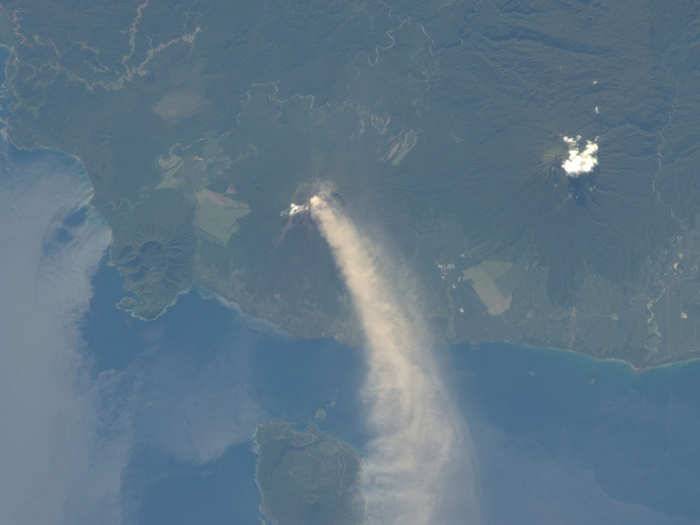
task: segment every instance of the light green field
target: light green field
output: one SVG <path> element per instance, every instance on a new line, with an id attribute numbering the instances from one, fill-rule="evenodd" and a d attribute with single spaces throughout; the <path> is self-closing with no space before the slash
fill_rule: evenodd
<path id="1" fill-rule="evenodd" d="M 486 307 L 489 314 L 493 316 L 501 315 L 510 308 L 512 297 L 509 293 L 507 297 L 496 283 L 496 280 L 507 272 L 513 263 L 503 261 L 493 260 L 486 260 L 478 265 L 469 268 L 463 271 L 463 279 L 471 281 L 474 289 Z"/>
<path id="2" fill-rule="evenodd" d="M 205 232 L 223 246 L 227 245 L 232 235 L 237 229 L 237 220 L 249 214 L 251 209 L 246 203 L 233 200 L 210 191 L 211 190 L 203 189 L 197 193 L 197 205 L 195 215 L 195 222 L 196 226 Z"/>

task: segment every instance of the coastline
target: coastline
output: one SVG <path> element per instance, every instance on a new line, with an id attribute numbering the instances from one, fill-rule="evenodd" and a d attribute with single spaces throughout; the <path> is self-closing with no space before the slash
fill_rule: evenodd
<path id="1" fill-rule="evenodd" d="M 526 343 L 520 343 L 509 341 L 492 341 L 473 342 L 469 341 L 454 343 L 456 345 L 467 345 L 477 348 L 488 345 L 505 345 L 524 348 L 529 350 L 568 354 L 591 360 L 599 364 L 618 364 L 623 366 L 633 373 L 640 375 L 656 371 L 674 367 L 692 366 L 700 363 L 700 356 L 646 367 L 640 367 L 631 362 L 621 358 L 611 357 L 600 357 L 568 348 L 562 348 L 550 346 L 538 346 Z"/>
<path id="2" fill-rule="evenodd" d="M 143 322 L 150 322 L 159 319 L 178 303 L 180 297 L 191 292 L 196 292 L 202 299 L 213 300 L 234 311 L 248 323 L 260 330 L 287 339 L 305 339 L 310 340 L 331 339 L 343 345 L 335 336 L 306 338 L 298 336 L 285 330 L 270 320 L 254 316 L 247 313 L 238 302 L 228 299 L 216 292 L 208 289 L 198 284 L 193 285 L 180 291 L 154 318 L 146 318 L 115 304 L 115 307 L 127 313 L 132 317 Z M 623 365 L 635 374 L 642 374 L 673 367 L 692 365 L 700 361 L 700 356 L 648 366 L 639 366 L 623 358 L 611 357 L 600 357 L 573 349 L 550 346 L 540 346 L 508 340 L 493 340 L 475 341 L 466 339 L 461 341 L 451 341 L 446 344 L 453 346 L 468 345 L 474 347 L 480 347 L 493 344 L 500 344 L 525 348 L 529 350 L 543 350 L 551 352 L 567 353 L 591 359 L 599 363 L 618 363 Z M 89 207 L 92 217 L 99 220 L 109 227 L 105 219 L 92 203 L 95 192 L 85 166 L 77 155 L 47 146 L 35 145 L 26 147 L 15 144 L 7 130 L 6 120 L 0 116 L 0 138 L 19 151 L 30 152 L 35 151 L 63 155 L 73 160 L 81 171 L 81 175 L 91 187 L 91 193 L 85 202 Z M 112 261 L 108 258 L 106 262 L 110 267 L 116 268 Z M 0 45 L 0 48 L 8 46 Z"/>
<path id="3" fill-rule="evenodd" d="M 116 307 L 138 320 L 145 322 L 155 321 L 163 316 L 168 310 L 176 305 L 180 296 L 196 291 L 202 298 L 215 300 L 238 313 L 245 321 L 259 329 L 287 339 L 301 339 L 312 340 L 328 338 L 345 345 L 337 336 L 300 337 L 283 329 L 273 321 L 248 314 L 240 304 L 194 282 L 192 286 L 177 292 L 176 296 L 153 318 L 146 318 L 117 304 Z M 636 374 L 642 374 L 653 371 L 674 367 L 691 365 L 700 360 L 700 354 L 694 357 L 647 366 L 639 366 L 625 359 L 616 357 L 600 357 L 573 349 L 550 346 L 538 346 L 522 342 L 515 342 L 507 340 L 493 340 L 475 341 L 466 339 L 461 341 L 450 341 L 446 343 L 451 346 L 468 345 L 476 347 L 492 344 L 505 344 L 533 350 L 545 350 L 555 352 L 564 352 L 587 357 L 598 362 L 620 363 Z M 16 150 L 26 152 L 45 152 L 64 156 L 73 160 L 80 169 L 81 174 L 91 186 L 91 192 L 86 202 L 90 208 L 92 217 L 101 221 L 108 227 L 107 221 L 92 203 L 95 193 L 92 181 L 85 165 L 77 154 L 42 144 L 20 145 L 15 142 L 8 130 L 8 121 L 6 114 L 10 108 L 4 104 L 0 109 L 0 138 Z M 13 64 L 14 46 L 6 43 L 0 43 L 0 48 L 7 56 L 0 58 L 3 64 L 2 71 L 3 78 L 0 84 L 4 101 L 10 101 L 12 96 L 7 85 L 9 67 Z M 114 267 L 112 262 L 108 257 L 107 264 Z"/>
<path id="4" fill-rule="evenodd" d="M 621 358 L 611 357 L 600 357 L 568 348 L 561 348 L 553 346 L 541 346 L 504 340 L 489 340 L 477 342 L 466 340 L 445 343 L 451 347 L 458 347 L 466 345 L 478 349 L 490 345 L 503 345 L 522 348 L 532 351 L 542 351 L 570 355 L 590 360 L 598 364 L 618 364 L 623 366 L 633 373 L 639 375 L 674 367 L 693 366 L 700 363 L 700 356 L 646 367 L 640 367 L 631 362 Z M 201 286 L 195 285 L 181 295 L 191 292 L 196 292 L 202 299 L 218 301 L 222 306 L 233 310 L 247 323 L 254 328 L 290 340 L 306 340 L 311 341 L 329 339 L 358 352 L 362 349 L 341 342 L 335 336 L 306 338 L 298 336 L 283 329 L 270 320 L 253 316 L 245 312 L 239 304 Z M 175 301 L 167 309 L 174 305 Z"/>

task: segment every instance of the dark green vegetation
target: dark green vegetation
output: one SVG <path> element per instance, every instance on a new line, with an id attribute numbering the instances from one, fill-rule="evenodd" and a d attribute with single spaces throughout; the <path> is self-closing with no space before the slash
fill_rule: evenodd
<path id="1" fill-rule="evenodd" d="M 314 524 L 321 525 L 330 524 L 345 525 L 362 523 L 364 514 L 364 504 L 361 498 L 358 486 L 359 459 L 349 447 L 329 436 L 311 428 L 303 432 L 296 432 L 285 423 L 274 422 L 258 426 L 256 434 L 256 443 L 259 448 L 256 478 L 262 497 L 262 511 L 271 524 L 278 525 Z"/>
<path id="2" fill-rule="evenodd" d="M 307 218 L 284 216 L 291 202 L 303 202 L 318 180 L 331 181 L 352 216 L 390 239 L 396 255 L 416 271 L 435 329 L 448 340 L 504 340 L 572 349 L 602 357 L 617 357 L 642 368 L 686 359 L 700 354 L 700 232 L 696 223 L 700 200 L 696 169 L 699 160 L 698 2 L 457 0 L 445 2 L 391 1 L 290 2 L 102 1 L 68 4 L 45 0 L 9 0 L 0 8 L 0 39 L 12 48 L 7 85 L 12 108 L 6 119 L 11 140 L 22 147 L 46 146 L 75 154 L 83 161 L 96 189 L 95 203 L 114 230 L 112 257 L 132 295 L 121 305 L 146 320 L 157 316 L 183 291 L 197 284 L 240 304 L 242 309 L 304 337 L 332 335 L 352 342 L 356 334 L 346 295 L 325 245 Z M 559 168 L 566 151 L 561 135 L 598 138 L 600 166 L 595 173 L 573 182 Z M 508 268 L 493 278 L 477 268 Z"/>
<path id="3" fill-rule="evenodd" d="M 120 301 L 119 306 L 145 319 L 153 319 L 164 309 L 164 300 L 173 300 L 181 291 L 188 290 L 192 283 L 192 269 L 195 250 L 195 242 L 192 225 L 192 205 L 179 193 L 169 188 L 154 193 L 148 201 L 137 204 L 130 209 L 130 213 L 117 225 L 128 233 L 121 233 L 115 228 L 114 241 L 110 249 L 111 259 L 122 275 L 125 289 L 133 294 Z"/>

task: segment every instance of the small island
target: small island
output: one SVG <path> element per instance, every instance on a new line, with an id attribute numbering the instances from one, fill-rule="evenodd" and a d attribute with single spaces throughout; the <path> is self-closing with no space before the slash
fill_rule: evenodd
<path id="1" fill-rule="evenodd" d="M 279 525 L 310 524 L 328 524 L 347 525 L 363 523 L 364 503 L 359 490 L 359 457 L 349 446 L 312 426 L 298 433 L 286 422 L 271 422 L 258 426 L 255 439 L 258 450 L 258 460 L 256 470 L 256 482 L 261 494 L 261 511 L 270 524 Z"/>

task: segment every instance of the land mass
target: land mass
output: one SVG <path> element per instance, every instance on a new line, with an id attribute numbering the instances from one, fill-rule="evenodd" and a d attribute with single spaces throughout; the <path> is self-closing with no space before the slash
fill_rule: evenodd
<path id="1" fill-rule="evenodd" d="M 331 523 L 339 525 L 351 525 L 363 523 L 364 515 L 364 502 L 360 494 L 358 482 L 359 470 L 359 458 L 350 447 L 313 427 L 299 433 L 283 422 L 271 422 L 258 426 L 255 438 L 258 455 L 256 470 L 256 481 L 261 494 L 261 511 L 272 525 L 325 525 Z"/>
<path id="2" fill-rule="evenodd" d="M 142 319 L 156 319 L 184 292 L 197 285 L 238 304 L 242 310 L 302 337 L 333 337 L 356 345 L 360 339 L 348 296 L 322 238 L 304 214 L 289 215 L 290 203 L 304 203 L 320 180 L 330 182 L 349 214 L 380 238 L 416 277 L 416 288 L 436 334 L 449 342 L 500 341 L 569 349 L 646 368 L 700 357 L 700 186 L 695 181 L 700 154 L 696 29 L 700 5 L 688 0 L 667 4 L 530 2 L 424 2 L 360 0 L 334 3 L 238 2 L 235 11 L 228 2 L 93 1 L 89 9 L 47 0 L 8 0 L 0 8 L 0 41 L 8 48 L 3 119 L 9 138 L 21 148 L 52 148 L 80 157 L 95 188 L 94 203 L 113 230 L 111 261 L 122 275 L 127 294 L 119 307 Z M 593 172 L 572 179 L 561 169 L 568 150 L 563 138 L 579 135 L 599 144 L 599 163 Z"/>

